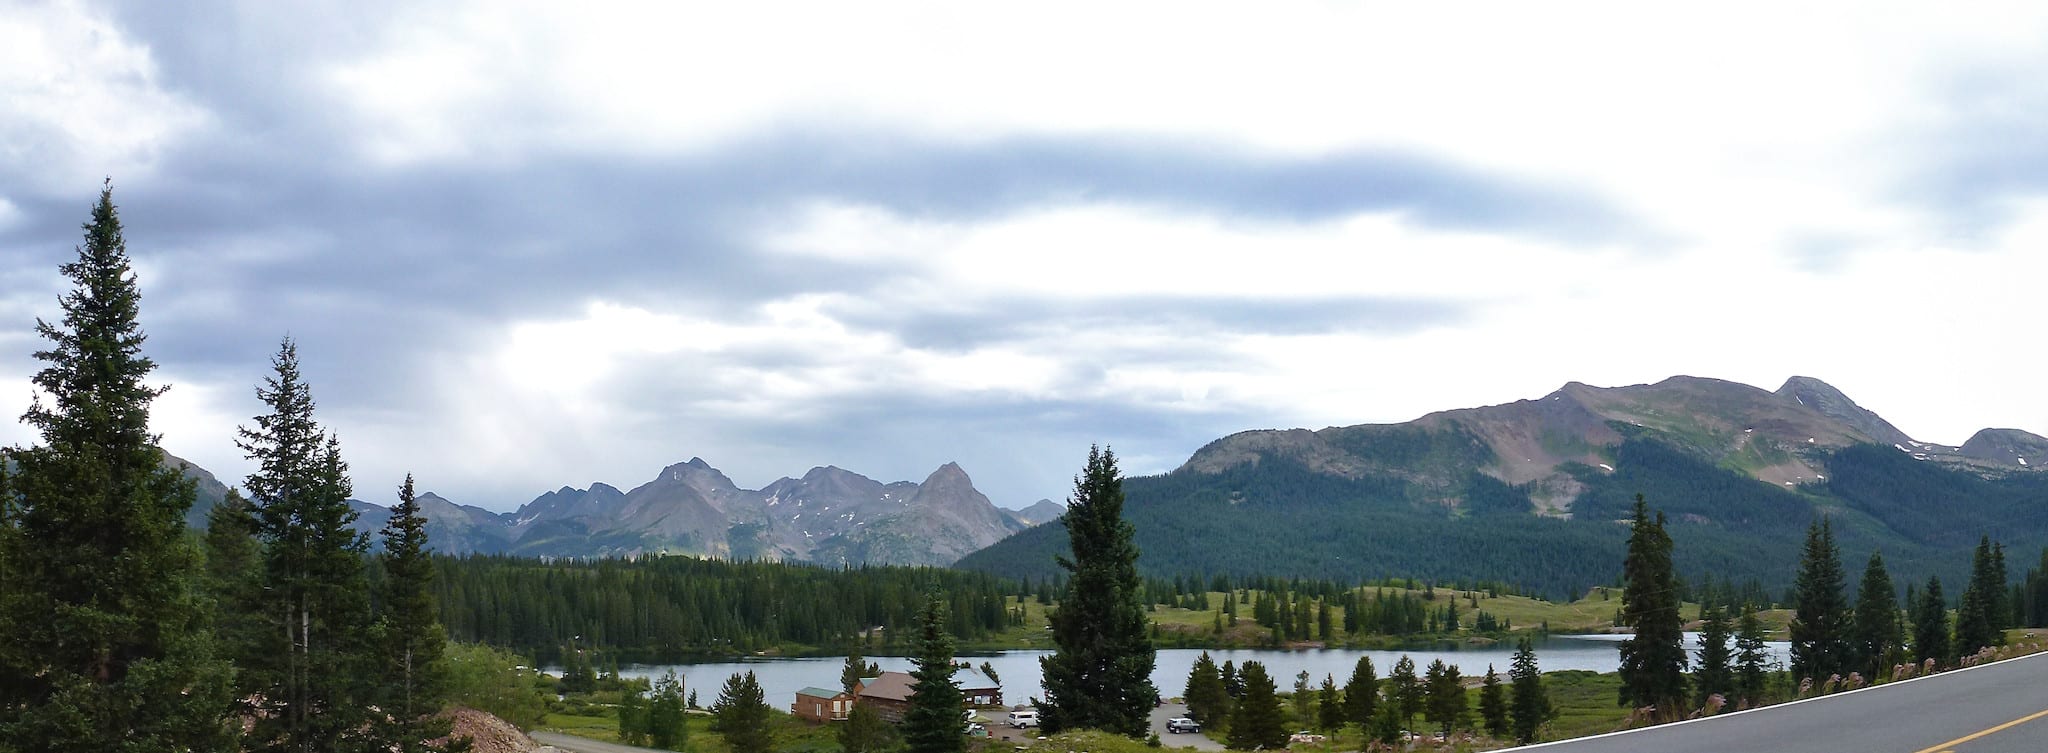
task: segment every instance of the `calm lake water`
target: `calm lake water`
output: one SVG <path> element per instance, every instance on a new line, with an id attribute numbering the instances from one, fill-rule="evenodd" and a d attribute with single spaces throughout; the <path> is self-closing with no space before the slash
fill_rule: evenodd
<path id="1" fill-rule="evenodd" d="M 1412 658 L 1420 672 L 1436 659 L 1458 666 L 1464 675 L 1482 677 L 1490 663 L 1505 677 L 1515 647 L 1506 644 L 1453 650 L 1390 650 L 1315 649 L 1299 650 L 1210 650 L 1216 663 L 1260 661 L 1283 693 L 1290 690 L 1298 672 L 1307 671 L 1316 687 L 1327 673 L 1341 686 L 1361 656 L 1369 657 L 1382 678 L 1403 654 Z M 783 709 L 793 702 L 795 692 L 804 687 L 837 688 L 845 656 L 796 658 L 762 658 L 737 661 L 667 665 L 634 665 L 620 669 L 624 676 L 655 678 L 672 669 L 685 681 L 686 691 L 695 689 L 703 706 L 709 706 L 730 674 L 754 671 L 769 704 Z M 1535 650 L 1542 671 L 1575 670 L 1612 672 L 1618 669 L 1620 635 L 1556 636 L 1539 641 Z M 1038 659 L 1051 653 L 1043 650 L 1022 650 L 958 657 L 977 666 L 990 662 L 1001 682 L 1006 702 L 1015 705 L 1043 695 Z M 1151 679 L 1164 697 L 1180 696 L 1200 649 L 1161 649 Z M 875 656 L 867 658 L 885 670 L 909 672 L 913 667 L 908 657 Z M 1779 666 L 1789 663 L 1789 643 L 1768 642 L 1767 646 Z M 1687 634 L 1696 652 L 1698 634 Z"/>

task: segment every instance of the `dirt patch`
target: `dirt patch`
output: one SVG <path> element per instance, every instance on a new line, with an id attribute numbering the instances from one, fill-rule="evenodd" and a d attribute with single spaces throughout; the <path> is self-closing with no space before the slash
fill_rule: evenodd
<path id="1" fill-rule="evenodd" d="M 487 712 L 465 707 L 456 707 L 445 713 L 453 720 L 453 734 L 472 738 L 474 753 L 531 753 L 539 747 L 534 741 L 512 724 Z"/>

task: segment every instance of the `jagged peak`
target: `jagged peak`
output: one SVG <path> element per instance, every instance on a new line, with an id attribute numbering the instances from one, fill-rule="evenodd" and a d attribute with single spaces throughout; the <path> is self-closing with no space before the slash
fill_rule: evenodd
<path id="1" fill-rule="evenodd" d="M 971 485 L 971 480 L 967 473 L 955 462 L 947 462 L 936 469 L 926 478 L 925 485 L 936 481 L 945 482 L 959 482 L 963 481 Z"/>

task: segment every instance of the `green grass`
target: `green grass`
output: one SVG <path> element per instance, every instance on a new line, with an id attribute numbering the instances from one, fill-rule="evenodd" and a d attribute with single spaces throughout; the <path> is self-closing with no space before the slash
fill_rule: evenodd
<path id="1" fill-rule="evenodd" d="M 834 728 L 827 725 L 813 725 L 780 710 L 771 709 L 770 722 L 774 730 L 774 748 L 777 753 L 836 753 L 839 749 Z M 550 712 L 537 730 L 572 735 L 605 742 L 618 743 L 616 710 L 610 707 L 591 705 L 580 714 Z M 730 753 L 721 735 L 711 730 L 711 717 L 702 711 L 692 711 L 687 718 L 686 753 Z"/>

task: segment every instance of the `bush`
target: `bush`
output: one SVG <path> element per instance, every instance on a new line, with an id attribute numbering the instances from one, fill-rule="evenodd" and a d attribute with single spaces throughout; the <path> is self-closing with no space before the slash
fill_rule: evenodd
<path id="1" fill-rule="evenodd" d="M 497 716 L 522 729 L 530 729 L 541 724 L 549 704 L 542 685 L 547 679 L 531 668 L 531 663 L 523 657 L 481 644 L 450 643 L 446 654 L 450 704 L 474 708 Z"/>

